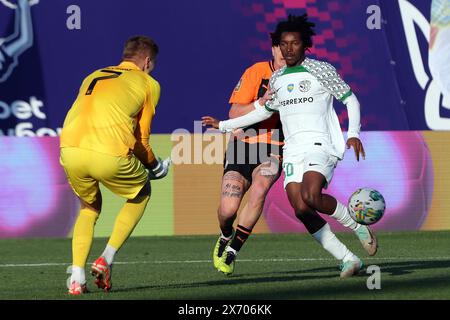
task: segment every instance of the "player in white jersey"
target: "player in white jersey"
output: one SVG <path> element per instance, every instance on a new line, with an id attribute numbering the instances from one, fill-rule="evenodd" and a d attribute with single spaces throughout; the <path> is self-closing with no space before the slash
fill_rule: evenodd
<path id="1" fill-rule="evenodd" d="M 378 246 L 375 236 L 369 227 L 358 224 L 350 217 L 347 207 L 339 202 L 333 197 L 321 192 L 329 184 L 338 161 L 343 159 L 345 147 L 354 149 L 357 161 L 361 155 L 365 159 L 364 147 L 359 139 L 360 125 L 360 110 L 358 101 L 348 85 L 338 75 L 335 68 L 328 63 L 307 58 L 304 53 L 312 46 L 313 26 L 305 14 L 301 16 L 289 16 L 288 20 L 279 23 L 272 37 L 278 38 L 281 50 L 287 66 L 274 73 L 270 81 L 270 93 L 273 98 L 263 105 L 255 102 L 255 110 L 241 117 L 225 121 L 219 121 L 211 117 L 203 117 L 203 125 L 210 125 L 224 132 L 244 127 L 268 118 L 273 112 L 279 112 L 285 138 L 283 165 L 285 176 L 284 184 L 290 203 L 294 209 L 297 217 L 306 224 L 303 218 L 317 211 L 331 216 L 343 225 L 354 230 L 369 255 L 375 255 Z M 363 265 L 362 261 L 337 239 L 327 223 L 316 220 L 315 230 L 307 229 L 319 243 L 337 259 L 342 261 L 341 277 L 351 276 L 359 272 Z M 347 106 L 349 117 L 348 143 L 345 143 L 338 119 L 333 107 L 333 96 Z"/>

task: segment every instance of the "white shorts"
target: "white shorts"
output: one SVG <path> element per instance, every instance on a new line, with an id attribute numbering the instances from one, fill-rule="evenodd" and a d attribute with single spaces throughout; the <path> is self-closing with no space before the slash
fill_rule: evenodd
<path id="1" fill-rule="evenodd" d="M 304 172 L 313 171 L 321 173 L 326 179 L 325 189 L 331 181 L 337 164 L 339 160 L 338 158 L 330 154 L 321 146 L 314 146 L 308 151 L 296 157 L 291 157 L 283 159 L 284 181 L 284 189 L 291 182 L 302 183 Z"/>

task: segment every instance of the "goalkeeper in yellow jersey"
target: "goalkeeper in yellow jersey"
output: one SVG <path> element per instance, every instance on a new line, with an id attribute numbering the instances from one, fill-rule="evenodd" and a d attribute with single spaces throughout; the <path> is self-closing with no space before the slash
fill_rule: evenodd
<path id="1" fill-rule="evenodd" d="M 151 195 L 150 180 L 163 178 L 167 175 L 171 159 L 161 160 L 155 156 L 149 144 L 149 137 L 151 124 L 160 95 L 160 84 L 149 75 L 154 68 L 158 47 L 154 41 L 144 36 L 135 36 L 126 41 L 121 64 L 97 70 L 84 79 L 77 98 L 66 116 L 61 134 L 60 161 L 65 171 L 71 187 L 80 200 L 80 212 L 74 227 L 72 245 L 73 261 L 70 281 L 69 294 L 81 294 L 87 292 L 85 273 L 85 266 L 90 250 L 94 233 L 94 226 L 101 212 L 102 198 L 99 186 L 100 182 L 114 193 L 128 200 L 117 216 L 111 236 L 103 253 L 92 265 L 91 272 L 98 287 L 108 292 L 111 288 L 111 270 L 115 253 L 119 250 L 130 235 L 142 216 Z"/>

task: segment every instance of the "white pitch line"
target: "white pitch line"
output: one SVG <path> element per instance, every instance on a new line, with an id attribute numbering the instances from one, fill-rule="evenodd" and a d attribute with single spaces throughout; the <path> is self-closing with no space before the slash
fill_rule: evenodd
<path id="1" fill-rule="evenodd" d="M 140 261 L 118 262 L 114 262 L 115 265 L 147 264 L 183 264 L 206 263 L 211 263 L 211 260 L 157 260 L 153 261 Z M 321 261 L 336 261 L 335 259 L 329 258 L 275 258 L 271 259 L 239 259 L 238 262 L 298 262 Z M 392 260 L 392 261 L 407 260 L 413 262 L 427 261 L 440 260 L 450 260 L 450 256 L 444 256 L 442 257 L 426 257 L 422 258 L 404 257 L 371 257 L 363 258 L 363 260 L 383 260 L 387 261 Z M 71 263 L 36 263 L 32 264 L 21 263 L 17 264 L 0 264 L 0 268 L 19 267 L 32 267 L 65 266 L 69 266 Z"/>

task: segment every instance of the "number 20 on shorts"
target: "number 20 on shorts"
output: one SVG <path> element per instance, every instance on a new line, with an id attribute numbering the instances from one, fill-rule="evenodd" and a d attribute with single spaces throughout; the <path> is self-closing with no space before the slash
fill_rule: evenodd
<path id="1" fill-rule="evenodd" d="M 284 168 L 285 173 L 287 177 L 292 176 L 293 174 L 294 168 L 292 163 L 285 163 Z"/>

